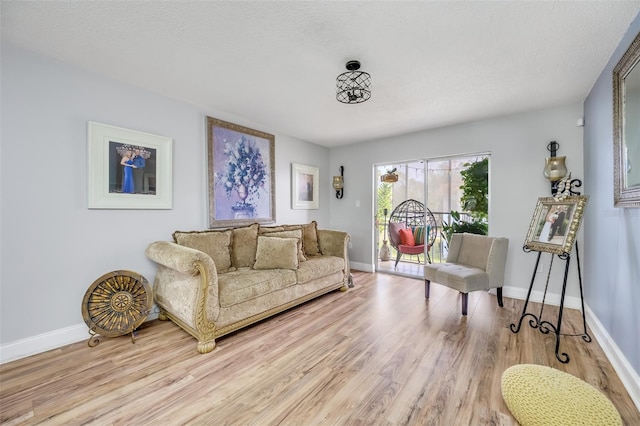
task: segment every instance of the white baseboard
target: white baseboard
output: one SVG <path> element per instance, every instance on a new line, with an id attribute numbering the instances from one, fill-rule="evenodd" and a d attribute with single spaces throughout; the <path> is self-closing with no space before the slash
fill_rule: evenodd
<path id="1" fill-rule="evenodd" d="M 16 360 L 44 352 L 84 340 L 88 341 L 90 337 L 87 325 L 83 323 L 22 339 L 12 342 L 0 346 L 0 364 Z M 159 315 L 153 310 L 148 316 L 146 321 L 156 319 Z"/>
<path id="2" fill-rule="evenodd" d="M 18 340 L 1 346 L 0 349 L 0 364 L 19 359 L 80 341 L 89 339 L 88 329 L 87 325 L 83 323 L 34 336 Z"/>
<path id="3" fill-rule="evenodd" d="M 503 296 L 521 300 L 525 300 L 526 298 L 528 289 L 516 287 L 503 286 Z M 582 310 L 581 300 L 577 297 L 573 297 L 565 296 L 564 305 L 566 308 Z M 547 293 L 545 301 L 545 304 L 555 306 L 559 306 L 561 297 L 559 294 Z M 529 301 L 534 302 L 541 303 L 543 298 L 544 292 L 542 291 L 532 291 Z"/>
<path id="4" fill-rule="evenodd" d="M 350 265 L 350 269 L 358 270 L 359 271 L 368 272 L 372 273 L 375 272 L 375 266 L 372 264 L 363 263 L 350 261 L 349 264 Z"/>
<path id="5" fill-rule="evenodd" d="M 599 343 L 612 366 L 620 378 L 626 390 L 639 411 L 640 409 L 640 377 L 625 357 L 595 314 L 588 305 L 584 307 L 587 323 L 593 334 L 593 338 Z"/>

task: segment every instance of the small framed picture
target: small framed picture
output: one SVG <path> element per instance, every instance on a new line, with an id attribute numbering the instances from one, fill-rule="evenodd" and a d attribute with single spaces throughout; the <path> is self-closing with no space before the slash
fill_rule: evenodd
<path id="1" fill-rule="evenodd" d="M 88 126 L 88 209 L 172 209 L 172 139 L 167 137 L 89 121 Z"/>
<path id="2" fill-rule="evenodd" d="M 292 209 L 319 209 L 319 169 L 315 167 L 292 163 L 291 180 L 292 178 Z"/>
<path id="3" fill-rule="evenodd" d="M 570 196 L 562 199 L 558 199 L 551 197 L 542 197 L 538 199 L 526 239 L 524 247 L 529 250 L 548 252 L 556 254 L 570 254 L 582 217 L 588 196 Z"/>

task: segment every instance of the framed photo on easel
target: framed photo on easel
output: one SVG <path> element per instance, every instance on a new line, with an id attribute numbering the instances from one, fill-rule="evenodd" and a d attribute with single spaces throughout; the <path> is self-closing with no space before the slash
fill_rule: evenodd
<path id="1" fill-rule="evenodd" d="M 546 252 L 557 254 L 570 254 L 573 245 L 579 228 L 588 196 L 570 196 L 562 199 L 558 199 L 551 197 L 539 197 L 529 228 L 524 246 L 527 250 Z"/>

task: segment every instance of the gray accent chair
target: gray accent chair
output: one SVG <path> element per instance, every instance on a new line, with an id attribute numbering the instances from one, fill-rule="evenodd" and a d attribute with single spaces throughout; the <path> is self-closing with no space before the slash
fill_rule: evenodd
<path id="1" fill-rule="evenodd" d="M 424 265 L 425 286 L 425 298 L 429 299 L 431 282 L 437 283 L 459 291 L 462 295 L 462 315 L 467 315 L 468 295 L 470 291 L 497 289 L 498 306 L 503 307 L 502 292 L 508 247 L 508 238 L 494 237 L 465 233 L 452 235 L 448 255 L 445 263 L 434 263 Z"/>

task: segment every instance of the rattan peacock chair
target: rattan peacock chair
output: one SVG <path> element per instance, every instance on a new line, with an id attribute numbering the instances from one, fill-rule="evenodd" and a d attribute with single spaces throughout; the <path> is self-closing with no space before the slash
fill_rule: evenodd
<path id="1" fill-rule="evenodd" d="M 397 252 L 395 268 L 403 254 L 418 256 L 418 262 L 420 262 L 420 254 L 425 253 L 427 261 L 431 263 L 429 252 L 438 234 L 437 223 L 435 217 L 429 209 L 425 208 L 424 204 L 413 199 L 409 199 L 398 205 L 392 212 L 389 219 L 389 224 L 388 233 L 390 242 Z M 401 241 L 400 232 L 403 229 L 411 231 L 413 241 Z"/>

